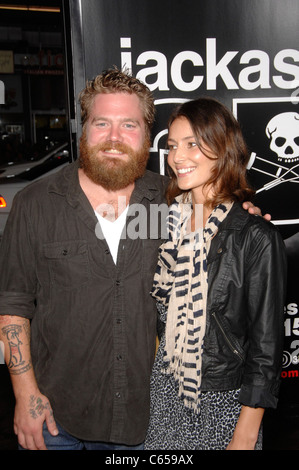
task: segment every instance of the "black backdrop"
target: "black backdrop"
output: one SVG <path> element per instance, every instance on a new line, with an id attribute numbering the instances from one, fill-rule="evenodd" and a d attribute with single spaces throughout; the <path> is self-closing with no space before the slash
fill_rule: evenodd
<path id="1" fill-rule="evenodd" d="M 81 133 L 77 103 L 77 96 L 87 80 L 113 65 L 128 67 L 152 89 L 156 100 L 157 113 L 149 167 L 155 171 L 164 172 L 164 148 L 166 119 L 177 102 L 203 95 L 216 97 L 234 111 L 242 126 L 251 154 L 249 175 L 257 190 L 256 202 L 264 212 L 270 212 L 274 223 L 279 227 L 287 246 L 289 263 L 288 288 L 285 310 L 285 348 L 283 360 L 282 385 L 278 410 L 267 414 L 265 421 L 265 439 L 271 441 L 272 448 L 299 448 L 299 375 L 299 294 L 299 203 L 299 119 L 299 65 L 298 32 L 299 0 L 176 0 L 65 0 L 65 11 L 69 11 L 71 34 L 71 54 L 67 58 L 73 69 L 74 104 L 73 131 L 77 140 Z"/>

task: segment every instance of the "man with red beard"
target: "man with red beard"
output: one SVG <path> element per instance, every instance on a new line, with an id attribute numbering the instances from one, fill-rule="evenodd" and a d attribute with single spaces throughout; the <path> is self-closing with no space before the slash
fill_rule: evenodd
<path id="1" fill-rule="evenodd" d="M 156 324 L 156 306 L 149 295 L 156 266 L 158 249 L 162 241 L 160 233 L 154 238 L 130 238 L 122 235 L 134 215 L 129 209 L 138 203 L 149 215 L 151 204 L 163 204 L 167 178 L 146 170 L 150 144 L 150 132 L 154 117 L 153 97 L 145 84 L 113 68 L 89 82 L 80 97 L 83 132 L 80 145 L 80 158 L 57 173 L 30 185 L 16 196 L 1 244 L 0 265 L 5 267 L 0 274 L 0 339 L 5 343 L 6 359 L 10 357 L 8 335 L 16 334 L 23 361 L 8 365 L 16 400 L 14 427 L 21 449 L 141 449 L 147 428 L 149 413 L 149 380 L 155 352 Z"/>

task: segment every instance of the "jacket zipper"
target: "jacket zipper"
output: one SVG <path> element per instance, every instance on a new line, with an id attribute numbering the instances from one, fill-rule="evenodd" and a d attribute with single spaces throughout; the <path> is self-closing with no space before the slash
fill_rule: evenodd
<path id="1" fill-rule="evenodd" d="M 221 323 L 217 317 L 216 312 L 212 312 L 212 316 L 213 316 L 225 339 L 228 345 L 234 354 L 238 357 L 241 362 L 243 362 L 243 357 L 241 353 L 236 348 L 231 340 L 228 336 L 223 327 Z"/>

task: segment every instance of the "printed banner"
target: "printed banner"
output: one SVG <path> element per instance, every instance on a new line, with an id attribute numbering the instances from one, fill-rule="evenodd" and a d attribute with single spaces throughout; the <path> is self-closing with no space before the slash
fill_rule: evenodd
<path id="1" fill-rule="evenodd" d="M 73 31 L 73 50 L 76 96 L 85 84 L 85 80 L 114 65 L 127 68 L 148 85 L 153 92 L 156 100 L 157 117 L 153 132 L 151 154 L 149 167 L 155 171 L 164 173 L 166 169 L 165 139 L 167 118 L 176 103 L 203 95 L 215 97 L 232 109 L 241 123 L 251 156 L 248 168 L 251 181 L 257 191 L 256 203 L 264 213 L 270 212 L 285 241 L 289 260 L 288 291 L 285 308 L 285 348 L 283 362 L 281 401 L 299 406 L 299 296 L 298 292 L 299 278 L 299 105 L 299 65 L 298 32 L 299 0 L 184 0 L 144 0 L 140 3 L 133 0 L 70 0 Z"/>

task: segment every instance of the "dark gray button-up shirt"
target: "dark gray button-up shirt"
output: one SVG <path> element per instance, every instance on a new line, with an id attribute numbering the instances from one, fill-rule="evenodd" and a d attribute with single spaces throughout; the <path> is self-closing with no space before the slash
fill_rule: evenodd
<path id="1" fill-rule="evenodd" d="M 144 440 L 149 414 L 149 383 L 155 348 L 156 324 L 156 306 L 150 294 L 161 234 L 153 233 L 152 238 L 144 237 L 131 238 L 127 236 L 120 240 L 117 263 L 114 263 L 106 242 L 102 239 L 95 215 L 79 184 L 77 163 L 73 163 L 54 175 L 28 186 L 16 196 L 1 244 L 0 263 L 0 314 L 5 315 L 15 315 L 31 319 L 32 357 L 35 372 L 40 391 L 49 398 L 56 419 L 68 432 L 81 439 L 123 443 L 134 446 Z M 140 203 L 148 217 L 151 205 L 163 203 L 167 178 L 147 171 L 144 177 L 137 181 L 129 206 Z M 127 224 L 134 223 L 141 214 L 128 211 Z"/>

